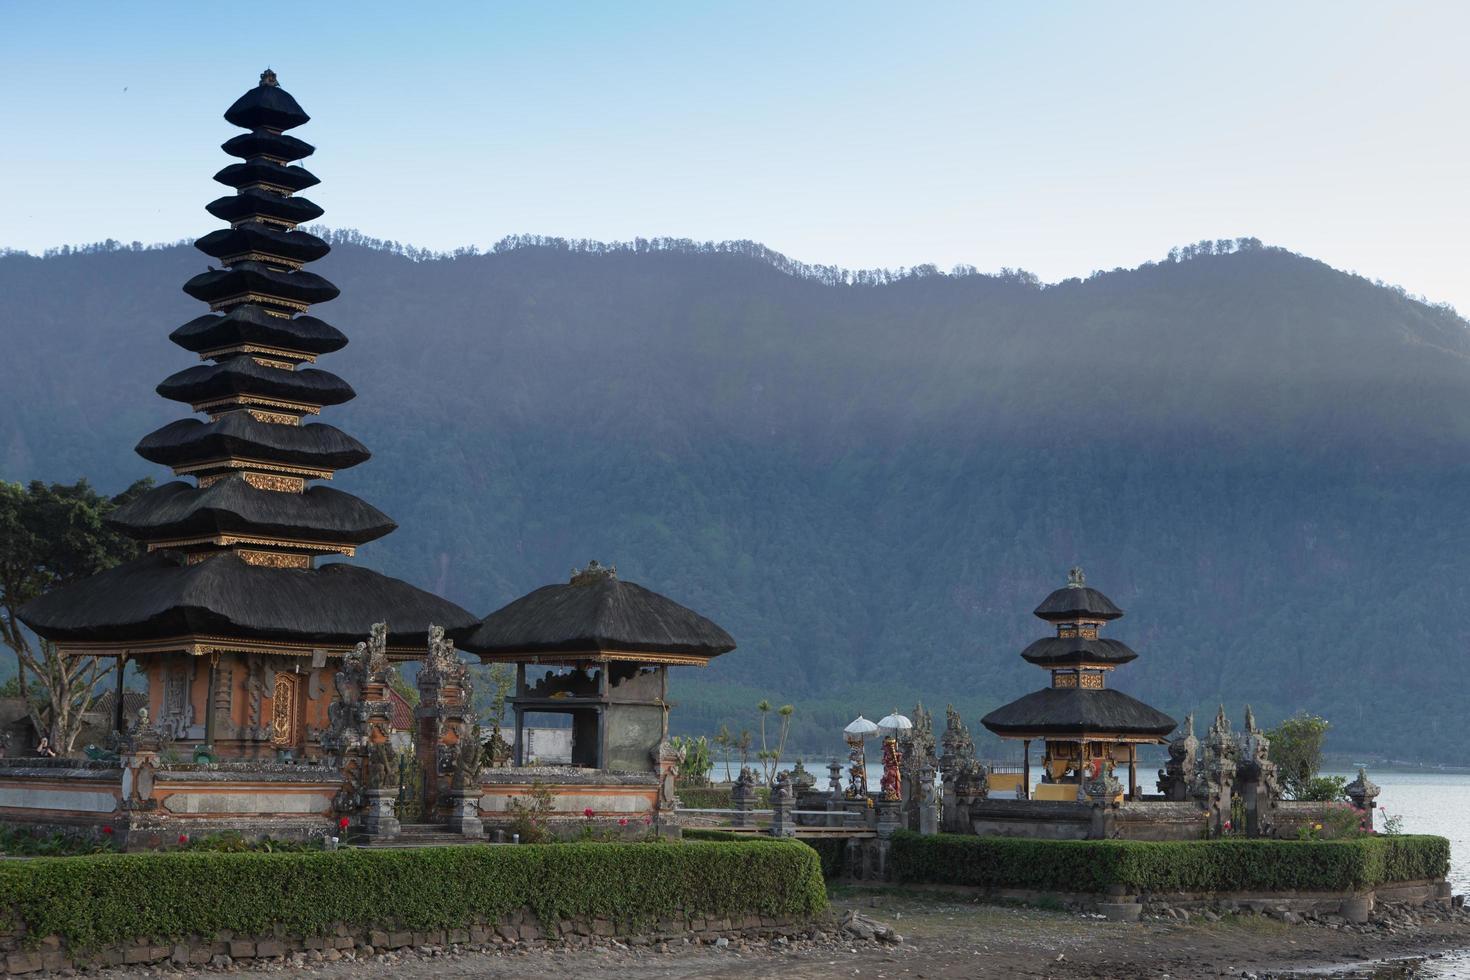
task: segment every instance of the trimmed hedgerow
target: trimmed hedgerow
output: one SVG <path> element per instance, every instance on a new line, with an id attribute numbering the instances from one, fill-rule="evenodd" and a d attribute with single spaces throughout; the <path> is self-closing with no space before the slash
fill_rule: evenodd
<path id="1" fill-rule="evenodd" d="M 1449 843 L 1445 838 L 1429 836 L 1375 836 L 1341 840 L 1303 841 L 1236 839 L 1163 842 L 1120 841 L 1056 841 L 940 834 L 927 837 L 900 831 L 894 835 L 890 860 L 898 881 L 1096 893 L 1115 885 L 1146 893 L 1276 890 L 1355 891 L 1395 882 L 1445 878 L 1449 867 Z"/>
<path id="2" fill-rule="evenodd" d="M 389 926 L 420 930 L 466 926 L 474 921 L 497 921 L 528 907 L 545 923 L 571 919 L 607 919 L 636 928 L 664 918 L 748 915 L 810 916 L 826 906 L 818 856 L 797 842 L 743 841 L 673 845 L 616 843 L 461 847 L 309 853 L 201 853 L 123 854 L 0 863 L 0 922 L 22 927 L 31 939 L 57 934 L 70 949 L 90 949 L 143 939 L 164 940 L 220 933 L 259 934 L 281 926 L 291 935 L 320 936 L 341 922 L 360 927 Z"/>
<path id="3" fill-rule="evenodd" d="M 810 838 L 802 841 L 816 851 L 819 856 L 823 876 L 827 879 L 842 877 L 846 870 L 847 840 L 842 838 Z"/>
<path id="4" fill-rule="evenodd" d="M 742 835 L 726 830 L 715 828 L 683 828 L 682 833 L 682 838 L 687 841 L 733 841 L 743 839 L 750 840 L 749 835 Z"/>

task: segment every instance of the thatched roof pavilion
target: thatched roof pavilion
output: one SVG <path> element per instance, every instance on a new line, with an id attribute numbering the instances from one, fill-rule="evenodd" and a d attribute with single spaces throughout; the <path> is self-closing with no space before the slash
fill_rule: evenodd
<path id="1" fill-rule="evenodd" d="M 702 665 L 736 647 L 733 638 L 717 624 L 659 593 L 618 578 L 615 568 L 591 561 L 585 569 L 574 570 L 568 582 L 544 586 L 491 613 L 463 644 L 487 662 L 509 662 L 517 664 L 516 694 L 511 703 L 515 712 L 517 764 L 525 764 L 523 731 L 527 714 L 559 714 L 572 716 L 574 764 L 593 768 L 649 771 L 657 767 L 657 749 L 668 734 L 668 665 Z M 536 671 L 529 665 L 546 665 L 553 669 Z"/>

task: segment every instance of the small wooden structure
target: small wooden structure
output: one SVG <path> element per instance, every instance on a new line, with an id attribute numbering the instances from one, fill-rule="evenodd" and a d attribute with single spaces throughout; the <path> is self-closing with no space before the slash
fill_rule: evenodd
<path id="1" fill-rule="evenodd" d="M 615 568 L 591 561 L 585 569 L 574 570 L 568 583 L 544 586 L 490 614 L 464 644 L 487 662 L 515 663 L 517 672 L 513 707 L 517 767 L 533 762 L 523 756 L 525 720 L 529 713 L 569 715 L 572 731 L 572 765 L 584 768 L 650 773 L 659 769 L 659 749 L 668 738 L 668 666 L 673 665 L 707 665 L 712 658 L 735 648 L 734 639 L 718 625 L 667 597 L 617 577 Z"/>
<path id="2" fill-rule="evenodd" d="M 1034 612 L 1036 616 L 1055 625 L 1056 635 L 1040 639 L 1023 650 L 1022 658 L 1050 672 L 1050 686 L 996 709 L 981 719 L 986 728 L 1003 738 L 1022 740 L 1024 764 L 1019 788 L 1026 798 L 1059 801 L 1074 801 L 1083 782 L 1104 774 L 1115 765 L 1125 765 L 1129 771 L 1128 797 L 1138 798 L 1136 745 L 1164 743 L 1176 726 L 1175 719 L 1105 684 L 1109 673 L 1138 656 L 1122 641 L 1098 636 L 1101 628 L 1124 613 L 1101 592 L 1086 586 L 1082 569 L 1073 568 L 1066 586 L 1051 593 Z M 1030 775 L 1030 748 L 1032 740 L 1044 741 L 1042 783 L 1033 790 Z M 997 782 L 992 776 L 992 795 L 996 794 Z"/>

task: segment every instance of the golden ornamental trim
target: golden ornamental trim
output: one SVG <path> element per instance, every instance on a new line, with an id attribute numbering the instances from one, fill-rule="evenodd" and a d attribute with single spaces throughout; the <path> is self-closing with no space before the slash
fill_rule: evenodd
<path id="1" fill-rule="evenodd" d="M 246 223 L 257 222 L 271 224 L 290 230 L 294 230 L 298 223 L 284 219 L 261 214 L 251 214 L 231 223 L 231 228 L 238 228 Z"/>
<path id="2" fill-rule="evenodd" d="M 162 539 L 148 542 L 147 551 L 174 550 L 197 545 L 213 545 L 223 547 L 230 547 L 241 544 L 340 553 L 350 557 L 355 555 L 355 546 L 288 538 L 268 537 L 222 533 L 177 539 Z"/>
<path id="3" fill-rule="evenodd" d="M 292 259 L 266 252 L 254 250 L 244 252 L 230 255 L 220 258 L 221 263 L 226 266 L 232 266 L 237 263 L 247 261 L 256 262 L 288 268 L 299 271 L 305 265 L 302 260 Z"/>
<path id="4" fill-rule="evenodd" d="M 312 479 L 321 479 L 330 480 L 334 471 L 278 464 L 238 457 L 229 457 L 172 467 L 176 477 L 223 469 L 238 470 L 259 470 L 268 473 L 280 473 Z"/>
<path id="5" fill-rule="evenodd" d="M 191 404 L 193 411 L 214 415 L 223 414 L 250 405 L 257 405 L 306 414 L 320 415 L 322 406 L 251 394 L 234 394 L 232 395 Z M 221 407 L 225 411 L 215 412 Z"/>
<path id="6" fill-rule="evenodd" d="M 294 371 L 296 364 L 294 361 L 281 360 L 255 355 L 251 355 L 251 359 L 262 366 L 279 369 L 287 371 Z"/>
<path id="7" fill-rule="evenodd" d="M 309 310 L 310 304 L 271 295 L 254 291 L 248 291 L 211 303 L 210 310 L 215 312 L 226 310 L 234 306 L 246 303 L 254 303 L 279 306 L 304 313 Z"/>
<path id="8" fill-rule="evenodd" d="M 259 552 L 239 549 L 236 553 L 242 560 L 251 565 L 284 569 L 309 569 L 313 568 L 311 556 L 270 552 Z"/>
<path id="9" fill-rule="evenodd" d="M 315 363 L 316 355 L 287 348 L 249 343 L 243 343 L 209 350 L 197 354 L 201 361 L 213 360 L 228 354 L 262 354 L 291 359 L 297 362 Z"/>
<path id="10" fill-rule="evenodd" d="M 304 492 L 306 483 L 305 478 L 256 473 L 248 471 L 241 474 L 247 483 L 258 489 L 280 492 Z M 204 489 L 232 474 L 228 473 L 220 473 L 198 477 L 198 487 Z"/>

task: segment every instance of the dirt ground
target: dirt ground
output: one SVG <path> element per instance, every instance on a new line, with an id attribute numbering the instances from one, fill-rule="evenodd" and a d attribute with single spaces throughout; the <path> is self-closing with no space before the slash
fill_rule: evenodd
<path id="1" fill-rule="evenodd" d="M 1470 958 L 1459 962 L 1454 952 L 1470 950 L 1470 927 L 1462 922 L 1433 923 L 1391 936 L 1360 935 L 1307 925 L 1290 925 L 1260 916 L 1227 916 L 1218 922 L 1158 920 L 1122 924 L 1070 913 L 982 904 L 949 895 L 839 890 L 832 898 L 837 912 L 850 907 L 894 927 L 903 937 L 899 945 L 849 941 L 733 941 L 722 947 L 682 943 L 661 946 L 548 947 L 487 952 L 407 951 L 295 966 L 288 961 L 230 969 L 242 973 L 286 971 L 334 980 L 370 976 L 433 980 L 461 977 L 543 980 L 595 977 L 611 980 L 708 980 L 761 977 L 819 980 L 859 977 L 875 980 L 957 980 L 961 978 L 1100 978 L 1106 980 L 1328 976 L 1393 980 L 1409 977 L 1470 977 Z M 107 976 L 206 976 L 219 970 L 187 971 L 157 967 L 109 970 Z M 1405 965 L 1401 958 L 1431 956 L 1423 965 Z M 1448 950 L 1450 959 L 1432 958 Z"/>

